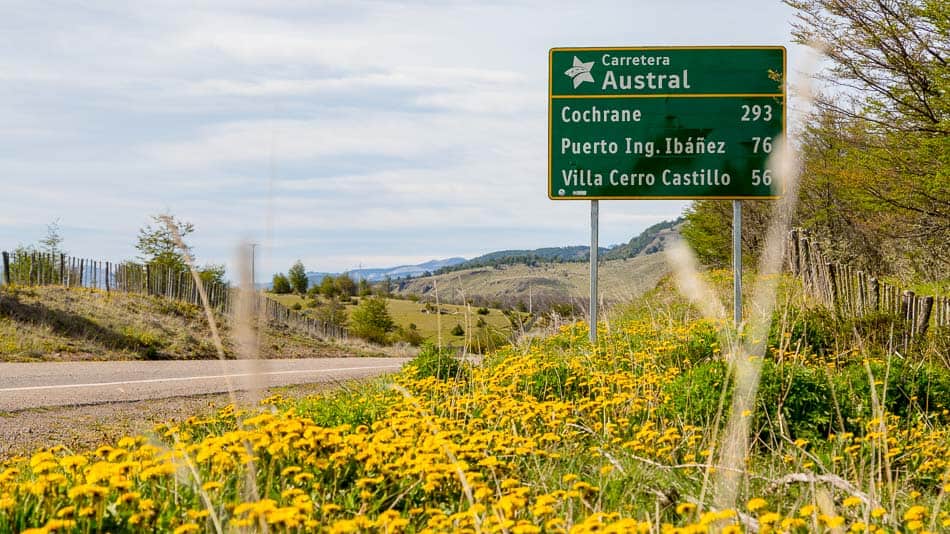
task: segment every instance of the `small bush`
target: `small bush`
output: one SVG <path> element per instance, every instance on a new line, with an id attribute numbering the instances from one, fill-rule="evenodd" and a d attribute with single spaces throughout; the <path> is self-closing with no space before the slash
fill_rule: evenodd
<path id="1" fill-rule="evenodd" d="M 841 326 L 832 312 L 822 307 L 815 307 L 802 310 L 795 308 L 788 310 L 787 315 L 789 323 L 783 324 L 783 311 L 776 311 L 773 316 L 767 345 L 771 348 L 777 348 L 782 346 L 783 338 L 787 333 L 789 350 L 806 350 L 814 354 L 823 355 L 833 351 L 836 343 L 837 334 Z"/>
<path id="2" fill-rule="evenodd" d="M 296 410 L 301 416 L 310 417 L 318 425 L 330 428 L 345 424 L 354 426 L 361 425 L 370 425 L 387 414 L 387 405 L 379 394 L 369 394 L 374 389 L 382 389 L 377 383 L 365 384 L 352 389 L 345 387 L 338 391 L 323 396 L 307 398 L 296 403 Z"/>
<path id="3" fill-rule="evenodd" d="M 461 325 L 457 323 L 452 329 L 450 332 L 453 336 L 462 336 L 466 333 L 464 329 Z"/>
<path id="4" fill-rule="evenodd" d="M 476 331 L 467 342 L 467 350 L 472 353 L 483 354 L 497 349 L 508 343 L 508 338 L 503 332 L 489 326 L 483 326 Z"/>
<path id="5" fill-rule="evenodd" d="M 410 323 L 407 328 L 397 327 L 395 332 L 393 334 L 393 342 L 399 342 L 401 341 L 407 343 L 412 346 L 419 346 L 424 342 L 424 338 L 414 323 Z"/>
<path id="6" fill-rule="evenodd" d="M 481 307 L 477 309 L 477 314 L 480 315 L 488 315 L 490 312 L 488 308 L 486 307 Z"/>
<path id="7" fill-rule="evenodd" d="M 295 302 L 290 308 L 296 311 L 300 311 L 302 308 L 302 306 L 300 302 Z"/>
<path id="8" fill-rule="evenodd" d="M 417 356 L 406 365 L 416 368 L 418 378 L 435 377 L 441 380 L 467 380 L 470 372 L 467 366 L 456 358 L 453 351 L 447 348 L 440 349 L 430 343 L 425 343 Z"/>
<path id="9" fill-rule="evenodd" d="M 724 384 L 730 383 L 730 389 L 725 400 L 724 409 L 728 409 L 731 396 L 731 378 L 727 373 L 727 366 L 722 360 L 701 362 L 666 384 L 664 389 L 669 399 L 665 406 L 665 416 L 677 418 L 692 424 L 703 426 L 711 426 L 719 409 L 721 395 Z"/>

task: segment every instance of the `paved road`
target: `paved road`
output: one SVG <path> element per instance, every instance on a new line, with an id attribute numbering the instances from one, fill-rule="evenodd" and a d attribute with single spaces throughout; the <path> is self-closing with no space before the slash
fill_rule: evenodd
<path id="1" fill-rule="evenodd" d="M 153 399 L 204 394 L 306 383 L 334 382 L 366 378 L 396 371 L 408 360 L 403 358 L 332 358 L 326 359 L 163 361 L 76 362 L 0 363 L 0 410 L 7 412 L 39 407 L 68 406 Z"/>

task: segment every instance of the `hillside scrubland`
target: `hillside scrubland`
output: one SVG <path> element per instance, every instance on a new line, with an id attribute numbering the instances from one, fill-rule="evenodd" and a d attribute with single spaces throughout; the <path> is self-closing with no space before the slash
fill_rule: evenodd
<path id="1" fill-rule="evenodd" d="M 427 277 L 414 278 L 399 284 L 397 294 L 403 296 L 413 295 L 434 302 L 436 290 L 442 302 L 463 302 L 471 299 L 478 305 L 493 305 L 499 307 L 519 307 L 536 311 L 548 309 L 553 304 L 572 304 L 578 312 L 587 307 L 589 296 L 589 264 L 582 262 L 565 263 L 544 263 L 533 265 L 520 264 L 468 269 Z M 631 301 L 653 288 L 670 269 L 663 254 L 651 254 L 628 259 L 604 261 L 599 267 L 599 291 L 609 304 Z"/>
<path id="2" fill-rule="evenodd" d="M 218 358 L 204 312 L 196 306 L 158 297 L 85 288 L 3 286 L 0 290 L 0 361 L 99 360 L 138 359 L 201 359 Z M 345 355 L 344 351 L 313 338 L 298 334 L 280 324 L 267 324 L 260 331 L 260 356 L 265 358 Z M 228 358 L 235 356 L 235 347 L 228 321 L 224 316 L 217 316 Z"/>

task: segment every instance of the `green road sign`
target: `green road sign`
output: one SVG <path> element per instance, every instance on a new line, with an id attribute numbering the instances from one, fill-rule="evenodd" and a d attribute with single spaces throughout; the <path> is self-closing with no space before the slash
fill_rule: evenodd
<path id="1" fill-rule="evenodd" d="M 629 199 L 646 198 L 689 199 L 702 198 L 744 199 L 779 197 L 780 181 L 766 165 L 768 157 L 785 132 L 785 48 L 761 47 L 553 48 L 549 58 L 549 198 L 557 200 Z"/>

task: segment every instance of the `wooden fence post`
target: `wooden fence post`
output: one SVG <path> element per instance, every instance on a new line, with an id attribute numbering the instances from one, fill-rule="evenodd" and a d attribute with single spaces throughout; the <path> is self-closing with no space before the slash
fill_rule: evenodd
<path id="1" fill-rule="evenodd" d="M 872 311 L 876 312 L 880 310 L 880 287 L 878 281 L 876 277 L 871 277 L 869 280 L 870 289 L 869 292 L 870 303 L 870 307 Z"/>
<path id="2" fill-rule="evenodd" d="M 798 277 L 800 270 L 800 255 L 799 248 L 798 229 L 792 229 L 790 233 L 789 240 L 790 249 L 789 252 L 789 257 L 791 264 L 792 275 Z"/>
<path id="3" fill-rule="evenodd" d="M 2 255 L 3 268 L 4 284 L 8 285 L 12 284 L 10 273 L 10 268 L 9 253 L 3 250 Z"/>
<path id="4" fill-rule="evenodd" d="M 838 285 L 836 277 L 836 271 L 835 264 L 829 262 L 825 264 L 828 275 L 831 303 L 835 312 L 839 312 L 838 295 Z"/>
<path id="5" fill-rule="evenodd" d="M 78 283 L 78 287 L 82 287 L 83 285 L 84 270 L 85 264 L 85 260 L 80 258 L 79 263 L 79 270 Z"/>
<path id="6" fill-rule="evenodd" d="M 910 290 L 904 290 L 903 295 L 902 306 L 904 310 L 904 317 L 911 327 L 915 326 L 913 320 L 915 313 L 915 306 L 916 302 L 915 293 Z"/>
<path id="7" fill-rule="evenodd" d="M 928 296 L 922 299 L 920 314 L 918 315 L 916 331 L 922 336 L 926 334 L 928 328 L 934 302 L 934 296 Z"/>

